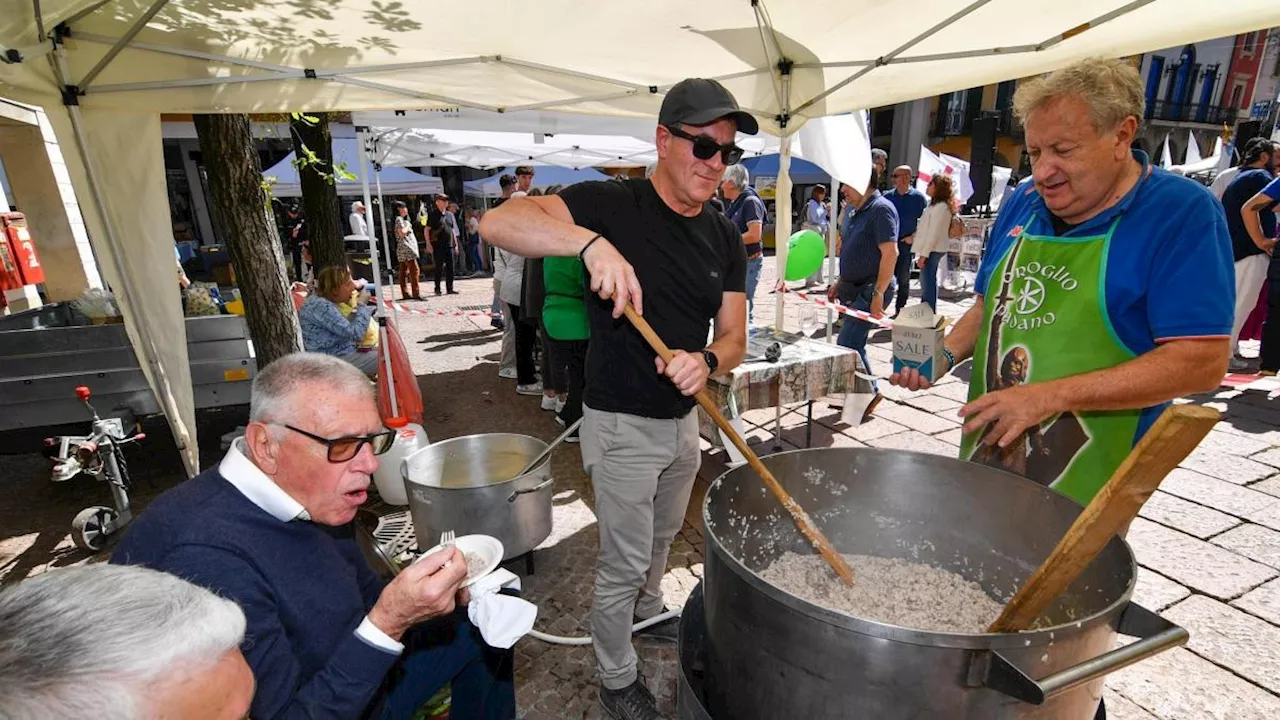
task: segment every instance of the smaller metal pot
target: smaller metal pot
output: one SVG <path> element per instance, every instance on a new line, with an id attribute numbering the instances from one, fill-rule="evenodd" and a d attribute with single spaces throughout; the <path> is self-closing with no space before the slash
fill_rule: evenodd
<path id="1" fill-rule="evenodd" d="M 548 446 L 543 440 L 521 434 L 478 434 L 436 442 L 409 455 L 402 464 L 401 472 L 406 482 L 410 510 L 419 546 L 425 549 L 436 545 L 442 531 L 453 530 L 458 534 L 484 534 L 500 539 L 505 549 L 504 561 L 528 553 L 549 535 L 552 527 L 552 483 L 550 457 L 519 478 L 513 477 Z"/>

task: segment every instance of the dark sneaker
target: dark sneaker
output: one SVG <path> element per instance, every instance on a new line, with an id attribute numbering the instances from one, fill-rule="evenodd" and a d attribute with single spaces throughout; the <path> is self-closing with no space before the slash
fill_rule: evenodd
<path id="1" fill-rule="evenodd" d="M 639 677 L 629 686 L 619 690 L 611 690 L 601 687 L 599 695 L 601 705 L 607 716 L 616 720 L 668 720 L 658 711 L 655 697 L 644 684 L 643 679 Z"/>
<path id="2" fill-rule="evenodd" d="M 678 641 L 679 616 L 675 616 L 634 632 L 634 635 L 655 640 L 674 642 Z M 642 622 L 641 618 L 633 616 L 633 625 Z M 669 608 L 664 607 L 660 614 L 668 613 Z"/>

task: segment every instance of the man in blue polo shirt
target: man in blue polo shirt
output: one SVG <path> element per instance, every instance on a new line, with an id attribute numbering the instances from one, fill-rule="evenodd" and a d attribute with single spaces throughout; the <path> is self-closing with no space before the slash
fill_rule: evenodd
<path id="1" fill-rule="evenodd" d="M 1243 204 L 1239 216 L 1250 239 L 1257 247 L 1271 247 L 1274 251 L 1276 231 L 1275 209 L 1280 198 L 1280 179 L 1273 179 Z M 1271 251 L 1267 269 L 1268 291 L 1268 313 L 1263 325 L 1261 348 L 1261 374 L 1276 375 L 1280 370 L 1280 262 Z"/>
<path id="2" fill-rule="evenodd" d="M 914 174 L 910 166 L 904 165 L 894 169 L 892 175 L 893 190 L 886 194 L 887 200 L 895 207 L 898 217 L 898 254 L 894 273 L 897 285 L 895 315 L 903 309 L 909 300 L 910 272 L 913 262 L 912 246 L 919 219 L 929 203 L 927 196 L 913 187 Z"/>
<path id="3" fill-rule="evenodd" d="M 873 167 L 866 190 L 860 192 L 848 185 L 843 185 L 841 190 L 847 203 L 857 209 L 845 219 L 841 232 L 842 240 L 839 255 L 839 280 L 828 289 L 828 297 L 855 309 L 864 311 L 877 318 L 883 317 L 885 307 L 894 299 L 893 275 L 897 257 L 898 220 L 896 208 L 878 191 L 879 176 Z M 865 347 L 872 323 L 846 316 L 837 339 L 839 345 L 853 349 L 860 355 L 865 372 L 872 373 Z M 874 403 L 865 411 L 868 416 L 874 408 Z"/>
<path id="4" fill-rule="evenodd" d="M 764 203 L 749 182 L 749 173 L 745 166 L 736 163 L 725 168 L 721 189 L 729 204 L 725 212 L 741 237 L 747 254 L 746 293 L 748 305 L 748 325 L 753 321 L 754 295 L 763 266 L 762 227 L 767 215 Z"/>
<path id="5" fill-rule="evenodd" d="M 1083 504 L 1089 502 L 1172 398 L 1217 388 L 1226 369 L 1234 301 L 1231 243 L 1222 211 L 1210 193 L 1198 184 L 1153 167 L 1144 153 L 1130 150 L 1144 110 L 1143 85 L 1133 67 L 1119 60 L 1088 59 L 1020 85 L 1013 104 L 1024 127 L 1034 178 L 1020 185 L 994 225 L 975 285 L 976 304 L 960 319 L 943 344 L 951 364 L 973 357 L 969 402 L 958 412 L 965 420 L 961 457 L 1012 470 L 1064 493 Z M 929 387 L 916 371 L 905 371 L 891 380 L 912 389 Z"/>

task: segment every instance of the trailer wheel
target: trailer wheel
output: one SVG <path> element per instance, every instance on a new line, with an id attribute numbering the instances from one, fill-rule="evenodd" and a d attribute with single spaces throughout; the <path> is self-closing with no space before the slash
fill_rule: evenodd
<path id="1" fill-rule="evenodd" d="M 104 530 L 107 524 L 115 520 L 119 514 L 112 508 L 103 506 L 94 506 L 82 510 L 74 519 L 72 523 L 72 540 L 77 547 L 94 552 L 101 551 L 107 544 L 108 535 Z"/>

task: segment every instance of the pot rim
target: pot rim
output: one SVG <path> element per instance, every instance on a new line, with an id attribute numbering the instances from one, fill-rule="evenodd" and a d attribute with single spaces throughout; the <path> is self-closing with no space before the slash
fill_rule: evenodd
<path id="1" fill-rule="evenodd" d="M 822 607 L 773 586 L 741 562 L 726 549 L 710 522 L 709 507 L 714 489 L 725 476 L 744 466 L 728 470 L 713 481 L 704 498 L 702 516 L 705 541 L 712 554 L 742 580 L 770 599 L 810 618 L 843 629 L 874 637 L 917 645 L 967 649 L 999 649 L 1049 645 L 1056 641 L 1058 635 L 1066 637 L 1103 624 L 1111 624 L 1129 603 L 1137 580 L 1137 564 L 1131 548 L 1123 538 L 1119 538 L 1131 571 L 1127 586 L 1117 599 L 1102 609 L 1084 618 L 1032 631 L 1009 633 L 950 633 L 921 630 L 866 619 Z M 839 448 L 861 453 L 908 454 L 937 458 L 942 456 L 921 452 L 879 448 Z M 1009 472 L 990 468 L 1011 478 L 1057 494 L 1079 505 L 1075 500 L 1053 489 Z M 811 448 L 781 452 L 772 455 L 804 453 L 837 448 Z"/>
<path id="2" fill-rule="evenodd" d="M 405 476 L 404 481 L 420 488 L 445 492 L 456 492 L 473 491 L 499 487 L 519 481 L 529 480 L 536 484 L 540 476 L 548 472 L 552 458 L 549 454 L 543 461 L 523 475 L 504 480 L 463 487 L 448 487 L 424 483 Z M 403 461 L 406 465 L 415 455 L 450 444 L 477 438 L 511 437 L 526 438 L 537 442 L 540 446 L 537 452 L 541 453 L 550 443 L 534 436 L 520 433 L 475 433 L 472 434 L 439 440 L 417 450 L 405 457 Z"/>

